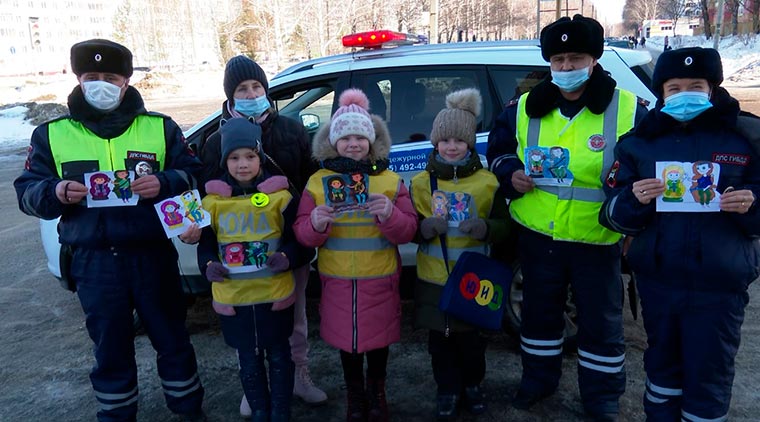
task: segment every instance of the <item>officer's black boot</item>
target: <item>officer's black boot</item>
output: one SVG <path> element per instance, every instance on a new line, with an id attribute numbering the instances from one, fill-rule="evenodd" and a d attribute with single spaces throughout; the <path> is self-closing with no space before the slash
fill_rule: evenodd
<path id="1" fill-rule="evenodd" d="M 459 397 L 455 394 L 445 394 L 439 393 L 436 398 L 436 419 L 439 421 L 451 421 L 457 418 L 457 408 Z"/>

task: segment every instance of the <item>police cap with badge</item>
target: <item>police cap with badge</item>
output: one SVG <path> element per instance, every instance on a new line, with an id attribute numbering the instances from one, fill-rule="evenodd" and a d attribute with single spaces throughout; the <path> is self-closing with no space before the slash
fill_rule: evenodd
<path id="1" fill-rule="evenodd" d="M 563 17 L 543 28 L 540 34 L 540 41 L 542 57 L 548 62 L 553 55 L 565 53 L 586 53 L 598 60 L 602 55 L 604 47 L 604 30 L 597 20 L 577 14 L 573 18 Z"/>
<path id="2" fill-rule="evenodd" d="M 109 40 L 101 39 L 91 39 L 74 44 L 71 49 L 71 67 L 75 75 L 80 76 L 85 73 L 92 72 L 112 73 L 121 75 L 127 78 L 131 77 L 133 73 L 132 54 L 129 49 L 120 44 Z"/>
<path id="3" fill-rule="evenodd" d="M 658 59 L 652 77 L 652 87 L 658 99 L 663 99 L 663 84 L 667 81 L 674 78 L 685 78 L 706 79 L 713 87 L 721 84 L 723 80 L 722 62 L 719 54 L 714 48 L 690 47 L 662 52 Z"/>

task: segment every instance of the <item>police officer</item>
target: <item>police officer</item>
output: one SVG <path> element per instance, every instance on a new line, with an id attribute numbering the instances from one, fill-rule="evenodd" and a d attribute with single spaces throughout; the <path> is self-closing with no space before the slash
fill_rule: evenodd
<path id="1" fill-rule="evenodd" d="M 26 214 L 45 219 L 61 218 L 58 229 L 61 245 L 74 249 L 69 274 L 75 285 L 86 319 L 87 330 L 93 342 L 96 363 L 89 377 L 101 409 L 97 413 L 99 421 L 128 421 L 136 419 L 138 394 L 134 341 L 133 310 L 137 312 L 157 353 L 157 368 L 169 410 L 193 420 L 203 420 L 202 403 L 204 391 L 197 373 L 196 357 L 184 324 L 186 312 L 177 264 L 177 254 L 164 232 L 154 209 L 155 202 L 194 188 L 194 174 L 200 170 L 200 162 L 192 156 L 176 123 L 167 116 L 147 112 L 139 92 L 128 84 L 133 71 L 131 51 L 121 45 L 104 39 L 93 39 L 75 44 L 71 49 L 71 66 L 79 82 L 68 98 L 69 115 L 41 125 L 33 133 L 24 172 L 14 182 L 20 209 Z M 141 198 L 136 206 L 88 208 L 83 174 L 96 171 L 137 170 L 143 175 L 132 182 L 131 190 Z"/>
<path id="2" fill-rule="evenodd" d="M 623 138 L 615 149 L 616 164 L 605 189 L 608 198 L 601 210 L 600 220 L 606 227 L 633 236 L 627 259 L 636 274 L 648 344 L 643 363 L 647 374 L 644 407 L 648 421 L 726 421 L 728 415 L 734 371 L 734 361 L 740 342 L 740 331 L 749 297 L 747 287 L 759 274 L 760 247 L 755 239 L 760 235 L 760 208 L 756 205 L 760 191 L 760 156 L 740 133 L 739 103 L 720 85 L 723 79 L 721 60 L 717 50 L 696 47 L 665 51 L 659 58 L 654 71 L 652 85 L 658 99 L 655 109 L 649 112 L 631 135 Z M 677 207 L 690 203 L 700 212 L 659 212 L 657 202 Z M 658 161 L 663 170 L 655 172 Z M 757 118 L 748 122 L 757 126 Z"/>
<path id="3" fill-rule="evenodd" d="M 597 215 L 604 198 L 602 184 L 613 161 L 613 150 L 619 136 L 631 129 L 637 115 L 642 116 L 646 110 L 632 93 L 615 87 L 616 83 L 598 62 L 603 52 L 603 29 L 597 21 L 577 15 L 572 18 L 564 17 L 544 28 L 540 33 L 542 57 L 550 63 L 551 75 L 517 100 L 511 102 L 499 117 L 489 136 L 487 155 L 491 170 L 497 175 L 504 193 L 510 200 L 510 214 L 518 224 L 519 256 L 524 278 L 521 336 L 523 372 L 520 386 L 512 404 L 519 409 L 527 409 L 556 390 L 561 373 L 564 322 L 563 314 L 570 284 L 578 313 L 578 377 L 581 397 L 585 411 L 598 421 L 616 420 L 619 407 L 618 400 L 625 387 L 622 311 L 623 294 L 620 276 L 620 235 L 599 225 Z M 536 184 L 526 172 L 526 152 L 542 149 L 548 159 L 556 150 L 566 161 L 555 185 Z M 538 160 L 538 167 L 552 168 L 550 162 Z"/>

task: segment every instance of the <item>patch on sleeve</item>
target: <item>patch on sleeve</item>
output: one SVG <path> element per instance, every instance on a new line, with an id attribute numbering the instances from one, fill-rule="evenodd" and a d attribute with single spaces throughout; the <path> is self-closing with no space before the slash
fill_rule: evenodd
<path id="1" fill-rule="evenodd" d="M 645 99 L 641 97 L 637 97 L 637 103 L 645 107 L 648 107 L 650 103 L 650 101 Z"/>
<path id="2" fill-rule="evenodd" d="M 33 146 L 30 144 L 27 149 L 27 155 L 24 166 L 25 170 L 30 170 L 31 168 L 31 157 L 33 153 Z"/>
<path id="3" fill-rule="evenodd" d="M 616 177 L 620 166 L 619 161 L 616 160 L 608 173 L 606 180 L 607 185 L 611 188 L 615 187 L 617 182 Z"/>
<path id="4" fill-rule="evenodd" d="M 711 161 L 722 165 L 732 165 L 747 166 L 750 161 L 750 156 L 748 155 L 725 153 L 713 153 Z"/>

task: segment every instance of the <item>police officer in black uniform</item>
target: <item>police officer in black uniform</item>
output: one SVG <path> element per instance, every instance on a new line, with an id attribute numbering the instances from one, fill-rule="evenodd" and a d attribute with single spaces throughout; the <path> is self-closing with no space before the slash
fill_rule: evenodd
<path id="1" fill-rule="evenodd" d="M 181 130 L 169 117 L 146 111 L 140 93 L 128 83 L 133 72 L 131 51 L 121 45 L 104 39 L 93 39 L 75 44 L 71 49 L 71 66 L 79 82 L 68 98 L 70 114 L 39 126 L 33 133 L 24 172 L 14 182 L 20 209 L 26 214 L 45 219 L 61 218 L 58 228 L 61 245 L 72 250 L 71 265 L 67 275 L 73 282 L 86 317 L 87 330 L 93 342 L 96 364 L 89 376 L 100 407 L 97 416 L 99 421 L 134 421 L 137 413 L 138 392 L 134 342 L 133 309 L 137 312 L 157 353 L 157 368 L 167 404 L 170 410 L 191 420 L 203 420 L 202 402 L 204 393 L 197 371 L 196 357 L 184 324 L 186 312 L 177 264 L 177 254 L 163 230 L 154 208 L 156 202 L 194 188 L 194 176 L 200 169 L 200 163 L 187 148 Z M 131 191 L 139 197 L 138 205 L 88 208 L 84 173 L 126 170 L 142 175 L 131 183 Z"/>
<path id="2" fill-rule="evenodd" d="M 760 208 L 756 205 L 760 190 L 760 156 L 747 139 L 738 101 L 719 85 L 723 79 L 721 59 L 717 50 L 694 47 L 667 51 L 660 55 L 653 74 L 652 86 L 658 98 L 656 106 L 632 132 L 621 139 L 615 151 L 616 160 L 605 187 L 607 199 L 600 212 L 600 222 L 610 229 L 633 236 L 628 253 L 628 261 L 636 276 L 648 346 L 643 358 L 647 377 L 644 406 L 648 421 L 727 421 L 734 373 L 734 361 L 740 342 L 741 327 L 749 298 L 747 288 L 760 274 Z M 750 124 L 757 125 L 757 119 L 747 117 Z M 692 212 L 678 212 L 689 205 Z M 657 173 L 656 163 L 663 169 Z"/>

